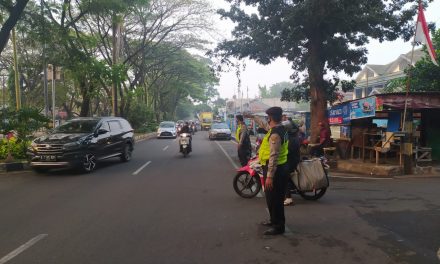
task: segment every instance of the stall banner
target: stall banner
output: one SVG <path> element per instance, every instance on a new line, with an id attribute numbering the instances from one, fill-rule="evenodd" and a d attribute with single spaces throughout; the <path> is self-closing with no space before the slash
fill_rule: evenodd
<path id="1" fill-rule="evenodd" d="M 350 120 L 357 119 L 371 117 L 375 117 L 376 105 L 376 98 L 374 95 L 373 97 L 369 97 L 350 102 Z"/>
<path id="2" fill-rule="evenodd" d="M 340 104 L 342 105 L 333 106 L 329 111 L 329 123 L 330 125 L 341 124 L 345 124 L 350 122 L 350 104 Z"/>

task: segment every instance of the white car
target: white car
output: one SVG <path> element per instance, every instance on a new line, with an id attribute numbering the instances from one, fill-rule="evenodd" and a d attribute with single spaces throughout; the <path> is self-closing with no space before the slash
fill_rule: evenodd
<path id="1" fill-rule="evenodd" d="M 164 121 L 159 124 L 159 127 L 157 133 L 157 138 L 176 138 L 177 136 L 176 126 L 175 122 L 169 121 Z"/>
<path id="2" fill-rule="evenodd" d="M 213 123 L 210 130 L 209 131 L 209 139 L 225 139 L 230 140 L 231 138 L 231 131 L 226 123 Z"/>

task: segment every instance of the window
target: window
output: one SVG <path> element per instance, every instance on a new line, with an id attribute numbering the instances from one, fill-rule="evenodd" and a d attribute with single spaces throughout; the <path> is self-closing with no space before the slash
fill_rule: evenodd
<path id="1" fill-rule="evenodd" d="M 118 131 L 122 129 L 122 127 L 119 121 L 109 121 L 108 123 L 110 127 L 110 131 Z"/>
<path id="2" fill-rule="evenodd" d="M 110 129 L 109 125 L 107 121 L 103 121 L 101 124 L 100 129 L 104 129 L 108 131 L 110 131 Z"/>
<path id="3" fill-rule="evenodd" d="M 62 133 L 92 133 L 94 130 L 98 122 L 98 120 L 89 120 L 85 119 L 83 120 L 73 120 L 69 121 L 55 129 L 55 132 Z"/>

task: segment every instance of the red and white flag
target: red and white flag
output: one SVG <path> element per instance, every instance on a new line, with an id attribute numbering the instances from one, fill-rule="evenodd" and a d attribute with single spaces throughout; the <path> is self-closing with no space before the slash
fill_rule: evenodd
<path id="1" fill-rule="evenodd" d="M 420 4 L 419 3 L 418 17 L 416 29 L 415 40 L 416 42 L 420 42 L 426 45 L 432 61 L 435 65 L 439 66 L 436 59 L 436 55 L 432 42 L 430 38 L 429 31 L 425 18 L 422 5 Z"/>

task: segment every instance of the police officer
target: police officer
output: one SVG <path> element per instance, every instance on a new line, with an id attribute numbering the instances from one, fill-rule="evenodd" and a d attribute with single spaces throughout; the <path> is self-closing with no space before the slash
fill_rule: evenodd
<path id="1" fill-rule="evenodd" d="M 237 147 L 239 160 L 241 165 L 244 166 L 247 164 L 250 158 L 252 149 L 251 150 L 251 145 L 249 133 L 243 117 L 242 115 L 236 115 L 237 128 L 236 133 L 236 138 L 238 145 Z"/>
<path id="2" fill-rule="evenodd" d="M 282 109 L 279 107 L 271 107 L 265 112 L 268 116 L 267 124 L 264 124 L 261 119 L 255 118 L 260 127 L 266 128 L 268 132 L 262 141 L 259 151 L 259 157 L 260 161 L 263 166 L 263 172 L 265 180 L 265 193 L 267 206 L 270 214 L 270 220 L 262 222 L 261 224 L 271 228 L 264 232 L 264 235 L 277 235 L 285 232 L 285 225 L 284 204 L 283 204 L 288 177 L 288 166 L 287 162 L 288 148 L 288 134 L 286 128 L 281 124 L 282 118 Z"/>

